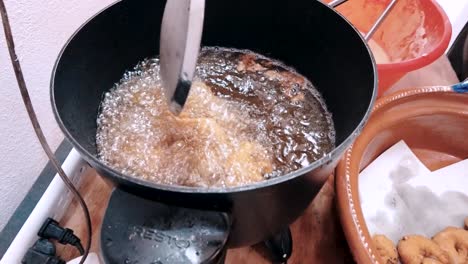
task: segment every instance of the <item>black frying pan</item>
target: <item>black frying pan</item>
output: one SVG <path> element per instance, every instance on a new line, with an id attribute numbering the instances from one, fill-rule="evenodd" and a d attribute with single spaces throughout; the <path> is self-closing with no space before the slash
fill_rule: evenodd
<path id="1" fill-rule="evenodd" d="M 151 0 L 124 0 L 109 7 L 84 24 L 68 42 L 59 57 L 53 73 L 51 88 L 51 99 L 56 119 L 67 138 L 89 163 L 101 174 L 121 189 L 134 194 L 167 204 L 199 209 L 226 212 L 232 224 L 228 243 L 231 247 L 251 245 L 264 239 L 290 224 L 304 211 L 333 170 L 338 161 L 359 133 L 367 119 L 376 94 L 377 80 L 375 64 L 367 46 L 357 31 L 335 11 L 319 1 L 311 0 L 282 1 L 278 0 L 207 0 L 202 44 L 208 46 L 219 46 L 250 50 L 284 62 L 311 80 L 322 94 L 329 109 L 332 113 L 336 131 L 336 148 L 327 156 L 302 169 L 284 176 L 246 186 L 216 190 L 161 185 L 124 175 L 101 163 L 96 156 L 96 119 L 102 95 L 120 79 L 125 71 L 132 68 L 143 58 L 157 56 L 161 21 L 165 1 Z"/>

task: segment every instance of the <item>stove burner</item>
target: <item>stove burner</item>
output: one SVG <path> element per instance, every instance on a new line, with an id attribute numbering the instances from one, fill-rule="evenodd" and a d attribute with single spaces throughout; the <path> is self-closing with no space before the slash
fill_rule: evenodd
<path id="1" fill-rule="evenodd" d="M 229 217 L 226 213 L 198 210 L 171 206 L 142 198 L 117 188 L 112 193 L 103 221 L 101 232 L 101 252 L 105 263 L 123 263 L 127 264 L 146 263 L 151 264 L 184 263 L 224 264 L 227 248 L 226 243 L 229 235 L 230 225 Z M 292 240 L 290 230 L 287 228 L 263 243 L 266 256 L 274 263 L 286 263 L 292 251 Z"/>

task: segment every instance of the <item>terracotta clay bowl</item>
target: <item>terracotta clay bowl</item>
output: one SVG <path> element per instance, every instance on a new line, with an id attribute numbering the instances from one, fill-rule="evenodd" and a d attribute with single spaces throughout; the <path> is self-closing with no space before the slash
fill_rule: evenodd
<path id="1" fill-rule="evenodd" d="M 354 258 L 359 263 L 383 263 L 377 255 L 364 219 L 360 204 L 358 180 L 359 172 L 378 156 L 399 141 L 403 139 L 420 160 L 432 171 L 464 159 L 468 158 L 468 93 L 456 93 L 452 87 L 426 87 L 392 94 L 381 98 L 377 101 L 369 121 L 359 137 L 345 154 L 336 171 L 336 179 L 337 205 L 344 232 Z"/>

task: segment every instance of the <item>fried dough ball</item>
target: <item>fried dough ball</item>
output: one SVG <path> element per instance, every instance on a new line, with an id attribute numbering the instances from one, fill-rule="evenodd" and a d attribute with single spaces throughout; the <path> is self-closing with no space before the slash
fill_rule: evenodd
<path id="1" fill-rule="evenodd" d="M 433 241 L 436 243 L 444 250 L 449 254 L 451 263 L 460 264 L 468 264 L 468 231 L 460 228 L 451 227 L 447 227 L 447 228 L 437 234 L 433 237 Z"/>
<path id="2" fill-rule="evenodd" d="M 409 235 L 411 236 L 406 236 L 401 239 L 398 244 L 398 251 L 402 264 L 416 264 L 429 263 L 446 264 L 450 263 L 450 259 L 448 253 L 442 249 L 438 244 L 431 240 L 425 237 L 418 235 Z"/>
<path id="3" fill-rule="evenodd" d="M 372 238 L 378 253 L 384 264 L 398 264 L 398 253 L 396 247 L 393 242 L 384 235 L 374 235 Z"/>

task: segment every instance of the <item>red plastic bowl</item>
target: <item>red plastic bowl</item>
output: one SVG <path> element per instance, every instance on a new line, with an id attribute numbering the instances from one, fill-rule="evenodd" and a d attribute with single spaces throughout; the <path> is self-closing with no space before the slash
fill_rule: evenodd
<path id="1" fill-rule="evenodd" d="M 452 28 L 448 18 L 441 7 L 437 4 L 435 0 L 400 0 L 394 7 L 373 37 L 373 39 L 389 56 L 392 62 L 388 63 L 381 63 L 377 60 L 379 79 L 379 89 L 378 96 L 383 95 L 387 90 L 407 73 L 423 67 L 433 62 L 443 54 L 447 48 L 451 37 Z M 362 32 L 367 32 L 391 0 L 350 0 L 337 8 L 337 11 L 352 23 L 356 28 Z"/>

